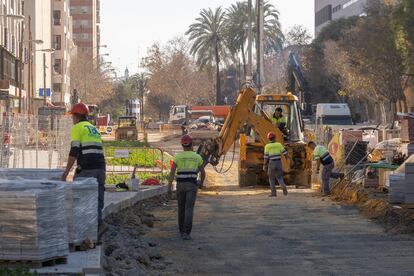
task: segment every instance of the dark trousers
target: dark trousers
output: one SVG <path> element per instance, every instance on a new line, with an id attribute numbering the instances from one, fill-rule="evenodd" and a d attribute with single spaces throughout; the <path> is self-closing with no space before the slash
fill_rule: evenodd
<path id="1" fill-rule="evenodd" d="M 190 234 L 192 229 L 193 216 L 198 186 L 194 183 L 184 182 L 177 182 L 177 190 L 178 212 L 178 217 L 179 229 L 180 233 Z"/>
<path id="2" fill-rule="evenodd" d="M 97 169 L 93 170 L 84 170 L 76 171 L 74 178 L 75 181 L 78 178 L 87 178 L 92 177 L 96 179 L 97 179 L 99 185 L 98 186 L 98 224 L 102 224 L 102 212 L 104 205 L 104 197 L 105 187 L 106 171 L 103 169 Z"/>
<path id="3" fill-rule="evenodd" d="M 330 192 L 330 178 L 339 179 L 342 175 L 339 173 L 333 172 L 333 170 L 335 166 L 334 162 L 331 163 L 326 165 L 323 165 L 322 174 L 322 192 L 325 194 L 329 194 Z"/>

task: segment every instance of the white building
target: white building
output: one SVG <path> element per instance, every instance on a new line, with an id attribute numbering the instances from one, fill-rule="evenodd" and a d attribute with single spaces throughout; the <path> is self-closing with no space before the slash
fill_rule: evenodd
<path id="1" fill-rule="evenodd" d="M 25 30 L 25 36 L 31 45 L 25 45 L 28 58 L 31 60 L 33 65 L 30 67 L 27 62 L 25 66 L 25 80 L 29 80 L 30 75 L 32 75 L 32 80 L 28 84 L 32 96 L 33 94 L 32 102 L 28 104 L 30 105 L 31 109 L 36 115 L 38 107 L 44 106 L 44 90 L 46 90 L 46 100 L 47 104 L 51 104 L 52 84 L 52 50 L 54 45 L 52 43 L 52 2 L 48 0 L 35 1 L 32 0 L 24 2 L 24 11 L 26 27 Z"/>
<path id="2" fill-rule="evenodd" d="M 364 10 L 367 0 L 315 0 L 315 35 L 317 36 L 321 30 L 331 22 L 331 21 L 352 16 L 360 16 L 364 14 Z"/>
<path id="3" fill-rule="evenodd" d="M 53 61 L 52 80 L 52 103 L 56 105 L 69 107 L 71 94 L 70 87 L 70 71 L 71 59 L 76 52 L 76 47 L 73 40 L 72 22 L 72 18 L 70 14 L 69 0 L 52 0 L 52 6 L 53 10 L 52 15 L 52 33 L 53 43 L 52 45 L 55 50 L 52 56 Z"/>
<path id="4" fill-rule="evenodd" d="M 17 113 L 20 105 L 21 111 L 23 112 L 25 108 L 26 96 L 23 79 L 20 78 L 21 74 L 21 60 L 23 59 L 22 36 L 22 30 L 24 25 L 23 18 L 23 7 L 22 0 L 0 0 L 0 6 L 2 10 L 0 17 L 0 60 L 0 115 L 4 112 Z M 23 86 L 21 92 L 19 86 Z"/>

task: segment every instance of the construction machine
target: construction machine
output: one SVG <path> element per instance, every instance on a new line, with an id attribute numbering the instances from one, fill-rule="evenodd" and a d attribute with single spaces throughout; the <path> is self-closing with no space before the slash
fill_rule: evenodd
<path id="1" fill-rule="evenodd" d="M 118 141 L 122 140 L 126 140 L 130 141 L 130 140 L 134 141 L 138 140 L 138 133 L 137 118 L 134 116 L 121 116 L 123 117 L 119 117 L 117 127 L 115 131 L 115 139 Z"/>
<path id="2" fill-rule="evenodd" d="M 305 116 L 311 116 L 313 112 L 312 111 L 312 95 L 310 91 L 309 85 L 303 73 L 298 57 L 292 52 L 289 56 L 288 66 L 287 70 L 288 78 L 288 90 L 292 92 L 293 94 L 298 96 L 300 105 L 301 105 L 302 113 Z"/>
<path id="3" fill-rule="evenodd" d="M 298 187 L 310 187 L 310 176 L 309 172 L 310 164 L 310 153 L 305 143 L 303 134 L 304 126 L 298 102 L 298 98 L 290 93 L 284 94 L 273 94 L 257 95 L 253 89 L 249 88 L 245 88 L 240 91 L 236 104 L 232 108 L 217 138 L 210 140 L 199 146 L 198 153 L 204 158 L 205 162 L 217 166 L 223 156 L 230 151 L 237 138 L 239 138 L 240 144 L 239 171 L 239 187 L 262 185 L 268 185 L 267 174 L 263 171 L 264 155 L 264 146 L 268 143 L 267 134 L 273 131 L 276 135 L 276 140 L 284 145 L 288 152 L 287 158 L 282 158 L 283 169 L 285 173 L 285 180 L 288 185 L 294 185 Z M 283 134 L 276 125 L 272 124 L 270 119 L 276 108 L 282 108 L 287 120 L 287 134 Z"/>

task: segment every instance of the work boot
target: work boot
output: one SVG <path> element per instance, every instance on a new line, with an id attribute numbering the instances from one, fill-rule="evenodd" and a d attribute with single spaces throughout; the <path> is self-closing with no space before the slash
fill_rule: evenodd
<path id="1" fill-rule="evenodd" d="M 287 196 L 288 195 L 288 191 L 286 186 L 281 187 L 283 188 L 283 192 L 284 196 Z"/>
<path id="2" fill-rule="evenodd" d="M 191 236 L 189 234 L 185 233 L 182 234 L 182 239 L 185 240 L 192 240 Z"/>
<path id="3" fill-rule="evenodd" d="M 344 179 L 345 175 L 344 173 L 340 173 L 340 180 L 342 181 Z"/>

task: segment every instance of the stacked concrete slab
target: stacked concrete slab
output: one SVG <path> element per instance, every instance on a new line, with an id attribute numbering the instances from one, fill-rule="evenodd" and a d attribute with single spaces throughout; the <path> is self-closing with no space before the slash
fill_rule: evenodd
<path id="1" fill-rule="evenodd" d="M 87 178 L 75 181 L 72 183 L 67 185 L 67 209 L 68 221 L 69 243 L 75 244 L 79 244 L 86 239 L 96 242 L 97 240 L 97 231 L 98 199 L 98 181 L 94 178 Z"/>
<path id="2" fill-rule="evenodd" d="M 414 163 L 406 163 L 405 166 L 405 198 L 404 203 L 409 204 L 414 204 Z"/>
<path id="3" fill-rule="evenodd" d="M 43 261 L 66 256 L 68 253 L 68 242 L 67 233 L 66 210 L 64 204 L 61 203 L 65 201 L 65 186 L 61 183 L 55 183 L 52 181 L 38 181 L 32 180 L 24 181 L 2 180 L 0 187 L 0 260 L 18 260 Z"/>
<path id="4" fill-rule="evenodd" d="M 388 195 L 389 199 L 389 202 L 394 203 L 404 203 L 405 197 L 405 174 L 403 173 L 393 173 L 395 174 L 390 174 L 389 179 L 389 191 Z"/>
<path id="5" fill-rule="evenodd" d="M 35 185 L 37 180 L 48 181 L 54 180 L 52 182 L 63 186 L 65 191 L 65 198 L 62 202 L 66 201 L 66 205 L 64 217 L 67 223 L 66 229 L 67 235 L 67 243 L 78 245 L 86 239 L 97 241 L 97 226 L 98 184 L 95 178 L 85 178 L 70 183 L 58 181 L 63 174 L 63 170 L 25 169 L 0 169 L 0 178 L 9 180 L 15 183 L 25 183 L 26 189 L 30 189 Z"/>

